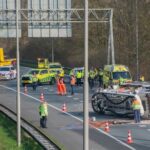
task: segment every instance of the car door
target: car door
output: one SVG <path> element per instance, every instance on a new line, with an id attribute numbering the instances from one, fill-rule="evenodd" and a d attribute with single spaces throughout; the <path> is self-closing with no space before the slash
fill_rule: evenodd
<path id="1" fill-rule="evenodd" d="M 49 82 L 49 74 L 47 69 L 43 69 L 45 70 L 41 70 L 39 75 L 39 79 L 41 83 L 44 83 Z"/>

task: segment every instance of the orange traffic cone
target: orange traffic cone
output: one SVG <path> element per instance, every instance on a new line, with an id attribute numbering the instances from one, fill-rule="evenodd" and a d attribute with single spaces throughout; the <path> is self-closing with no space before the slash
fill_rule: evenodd
<path id="1" fill-rule="evenodd" d="M 107 132 L 111 131 L 110 130 L 108 121 L 107 123 L 106 121 L 104 131 Z"/>
<path id="2" fill-rule="evenodd" d="M 25 86 L 24 89 L 24 94 L 28 94 L 27 93 L 28 89 L 27 91 L 27 86 Z"/>
<path id="3" fill-rule="evenodd" d="M 65 112 L 67 112 L 67 107 L 65 103 L 64 103 L 62 107 L 62 111 Z"/>
<path id="4" fill-rule="evenodd" d="M 41 101 L 44 101 L 44 95 L 45 94 L 41 93 L 40 98 Z"/>
<path id="5" fill-rule="evenodd" d="M 129 144 L 133 143 L 133 141 L 131 135 L 131 131 L 129 129 L 128 133 L 128 137 L 127 142 Z"/>

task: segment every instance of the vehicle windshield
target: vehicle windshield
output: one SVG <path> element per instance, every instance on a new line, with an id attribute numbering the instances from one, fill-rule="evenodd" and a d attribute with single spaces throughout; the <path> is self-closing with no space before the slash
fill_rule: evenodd
<path id="1" fill-rule="evenodd" d="M 2 67 L 4 68 L 0 68 L 0 71 L 10 71 L 10 68 L 6 67 Z"/>
<path id="2" fill-rule="evenodd" d="M 44 63 L 45 61 L 41 59 L 42 60 L 38 60 L 39 63 Z"/>
<path id="3" fill-rule="evenodd" d="M 113 72 L 113 79 L 118 80 L 120 77 L 126 79 L 130 79 L 131 78 L 129 72 Z"/>
<path id="4" fill-rule="evenodd" d="M 34 73 L 37 74 L 39 73 L 39 70 L 32 70 L 28 72 L 28 74 L 32 74 L 33 76 Z"/>
<path id="5" fill-rule="evenodd" d="M 53 69 L 57 69 L 61 68 L 61 65 L 49 65 L 50 70 L 51 69 L 55 68 Z"/>

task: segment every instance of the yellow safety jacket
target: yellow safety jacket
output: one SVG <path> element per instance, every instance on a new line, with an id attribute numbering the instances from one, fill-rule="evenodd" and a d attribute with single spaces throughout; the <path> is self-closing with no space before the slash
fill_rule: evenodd
<path id="1" fill-rule="evenodd" d="M 140 110 L 141 106 L 139 101 L 138 100 L 134 100 L 132 103 L 132 106 L 133 110 Z"/>

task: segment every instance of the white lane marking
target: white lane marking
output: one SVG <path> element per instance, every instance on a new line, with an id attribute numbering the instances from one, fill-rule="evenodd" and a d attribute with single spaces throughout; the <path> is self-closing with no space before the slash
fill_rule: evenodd
<path id="1" fill-rule="evenodd" d="M 146 129 L 149 131 L 150 131 L 150 129 Z"/>
<path id="2" fill-rule="evenodd" d="M 115 140 L 121 144 L 127 147 L 132 150 L 137 150 L 133 147 L 132 147 L 129 145 L 120 140 L 113 136 L 107 133 L 104 133 L 106 132 L 101 129 L 95 127 L 91 125 L 90 124 L 91 127 L 102 133 Z M 71 114 L 67 112 L 62 112 L 62 110 L 48 103 L 48 107 L 49 106 L 59 111 L 68 115 L 68 116 L 72 116 L 71 117 L 76 119 L 82 122 L 83 122 L 83 120 L 75 116 L 74 116 Z M 40 100 L 30 95 L 26 94 L 25 94 L 22 92 L 19 93 L 25 96 L 29 97 L 39 102 L 40 102 Z M 11 90 L 15 92 L 17 92 L 17 91 L 13 89 L 3 85 L 0 85 L 1 87 Z M 150 131 L 150 129 L 147 130 Z"/>
<path id="3" fill-rule="evenodd" d="M 72 99 L 77 100 L 80 99 L 76 97 Z"/>
<path id="4" fill-rule="evenodd" d="M 69 95 L 66 97 L 70 98 L 73 96 Z"/>
<path id="5" fill-rule="evenodd" d="M 148 126 L 144 125 L 143 126 L 142 124 L 138 126 L 142 128 L 143 127 L 144 128 Z"/>
<path id="6" fill-rule="evenodd" d="M 49 89 L 50 92 L 54 91 L 54 89 Z"/>

